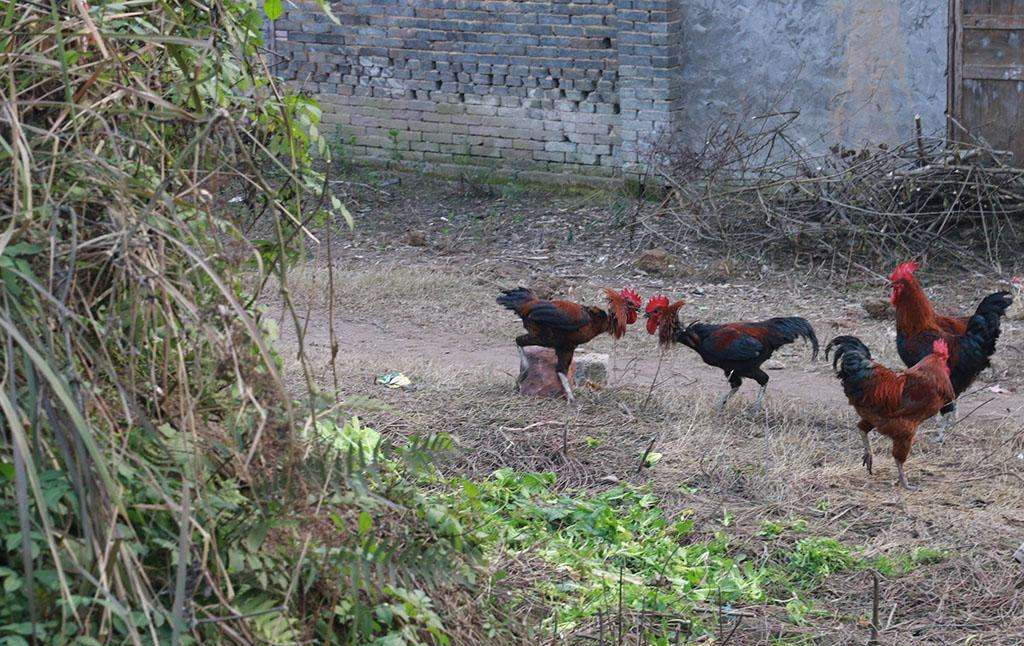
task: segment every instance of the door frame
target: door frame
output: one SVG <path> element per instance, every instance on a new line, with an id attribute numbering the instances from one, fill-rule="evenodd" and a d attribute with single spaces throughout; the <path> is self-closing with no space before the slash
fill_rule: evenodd
<path id="1" fill-rule="evenodd" d="M 962 96 L 962 56 L 959 45 L 962 39 L 962 0 L 948 0 L 948 23 L 947 82 L 947 104 L 946 108 L 947 124 L 947 139 L 950 144 L 956 140 L 955 134 L 960 115 Z"/>

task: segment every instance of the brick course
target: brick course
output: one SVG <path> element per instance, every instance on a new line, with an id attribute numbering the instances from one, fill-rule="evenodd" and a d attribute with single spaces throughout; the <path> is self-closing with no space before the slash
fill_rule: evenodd
<path id="1" fill-rule="evenodd" d="M 352 155 L 444 171 L 454 164 L 487 166 L 524 179 L 548 179 L 561 176 L 602 177 L 637 168 L 647 147 L 676 126 L 680 112 L 680 17 L 676 0 L 347 0 L 331 3 L 338 25 L 311 2 L 286 3 L 286 13 L 270 27 L 271 45 L 280 57 L 274 69 L 295 86 L 320 96 L 325 124 L 335 127 Z"/>

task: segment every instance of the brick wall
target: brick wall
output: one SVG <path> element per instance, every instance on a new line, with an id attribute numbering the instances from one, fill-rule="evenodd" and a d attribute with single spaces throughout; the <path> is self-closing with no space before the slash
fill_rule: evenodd
<path id="1" fill-rule="evenodd" d="M 644 150 L 664 132 L 675 128 L 680 108 L 679 0 L 347 0 L 332 4 L 338 25 L 310 2 L 286 3 L 286 13 L 271 26 L 271 45 L 281 57 L 275 70 L 294 84 L 319 96 L 326 124 L 336 126 L 348 154 L 450 172 L 483 165 L 526 180 L 558 181 L 568 175 L 593 178 L 610 177 L 643 161 Z"/>

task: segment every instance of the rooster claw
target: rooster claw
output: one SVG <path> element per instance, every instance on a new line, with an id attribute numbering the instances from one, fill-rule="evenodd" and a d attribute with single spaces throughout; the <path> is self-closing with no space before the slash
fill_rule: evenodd
<path id="1" fill-rule="evenodd" d="M 910 485 L 905 475 L 903 466 L 901 463 L 897 463 L 898 475 L 898 484 L 902 486 L 906 491 L 911 492 L 916 491 L 916 487 Z"/>
<path id="2" fill-rule="evenodd" d="M 873 459 L 871 453 L 864 453 L 862 459 L 862 463 L 867 469 L 869 475 L 873 474 L 872 467 L 873 463 Z"/>

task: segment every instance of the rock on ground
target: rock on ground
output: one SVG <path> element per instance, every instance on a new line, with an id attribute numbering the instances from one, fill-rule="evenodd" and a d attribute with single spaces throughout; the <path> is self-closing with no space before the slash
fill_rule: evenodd
<path id="1" fill-rule="evenodd" d="M 872 319 L 881 320 L 895 320 L 895 309 L 888 298 L 873 298 L 863 301 L 862 306 L 867 313 Z"/>
<path id="2" fill-rule="evenodd" d="M 425 232 L 417 230 L 411 230 L 406 233 L 405 240 L 406 244 L 411 245 L 409 246 L 423 247 L 427 246 L 427 240 Z"/>
<path id="3" fill-rule="evenodd" d="M 556 374 L 557 358 L 553 349 L 531 346 L 524 349 L 528 363 L 526 374 L 518 383 L 520 393 L 525 395 L 552 398 L 562 397 L 564 393 Z M 574 390 L 585 386 L 601 387 L 607 384 L 609 368 L 609 358 L 607 354 L 593 353 L 577 354 L 569 370 L 568 377 Z"/>
<path id="4" fill-rule="evenodd" d="M 637 268 L 650 274 L 659 274 L 666 273 L 669 268 L 671 258 L 665 249 L 659 247 L 643 251 L 636 262 Z"/>
<path id="5" fill-rule="evenodd" d="M 737 271 L 735 263 L 731 260 L 727 258 L 722 258 L 710 264 L 704 271 L 704 279 L 710 282 L 724 282 L 729 280 L 736 275 Z"/>
<path id="6" fill-rule="evenodd" d="M 1013 293 L 1014 301 L 1007 310 L 1006 317 L 1012 320 L 1024 320 L 1024 292 L 1016 292 L 1018 293 Z"/>
<path id="7" fill-rule="evenodd" d="M 601 353 L 576 354 L 573 364 L 575 372 L 571 382 L 574 388 L 589 385 L 593 387 L 602 387 L 607 385 L 609 369 L 609 355 Z"/>
<path id="8" fill-rule="evenodd" d="M 540 277 L 530 283 L 530 288 L 537 297 L 543 299 L 553 299 L 562 298 L 566 296 L 570 286 L 567 280 L 559 276 L 551 276 Z"/>

